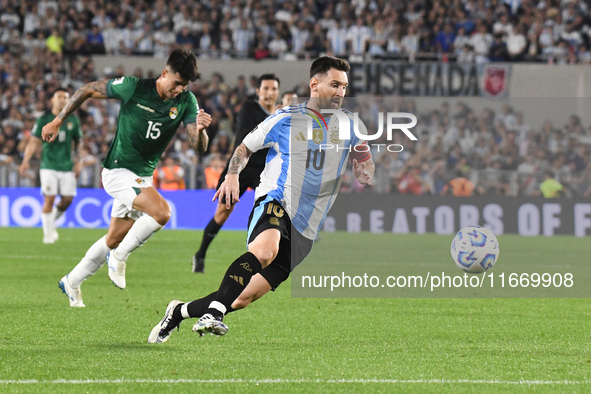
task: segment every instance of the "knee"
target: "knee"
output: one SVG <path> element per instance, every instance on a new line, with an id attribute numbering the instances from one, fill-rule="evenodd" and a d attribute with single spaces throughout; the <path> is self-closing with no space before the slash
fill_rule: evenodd
<path id="1" fill-rule="evenodd" d="M 106 235 L 105 242 L 106 244 L 110 249 L 114 249 L 118 247 L 122 239 L 118 239 L 120 238 L 109 234 Z"/>
<path id="2" fill-rule="evenodd" d="M 73 198 L 71 197 L 62 197 L 62 199 L 58 205 L 58 208 L 63 211 L 65 211 L 71 204 L 73 200 Z"/>
<path id="3" fill-rule="evenodd" d="M 261 264 L 262 267 L 264 268 L 270 264 L 275 258 L 277 254 L 278 251 L 274 249 L 270 248 L 255 248 L 254 250 L 250 250 L 250 252 L 254 254 L 257 258 Z"/>
<path id="4" fill-rule="evenodd" d="M 214 214 L 214 219 L 219 225 L 223 225 L 228 218 L 229 218 L 230 214 L 232 211 L 232 209 L 229 210 L 224 207 L 223 209 L 216 211 L 215 216 Z"/>
<path id="5" fill-rule="evenodd" d="M 163 207 L 153 214 L 152 217 L 156 222 L 163 226 L 167 224 L 171 217 L 171 212 L 170 208 L 167 203 L 166 206 Z"/>

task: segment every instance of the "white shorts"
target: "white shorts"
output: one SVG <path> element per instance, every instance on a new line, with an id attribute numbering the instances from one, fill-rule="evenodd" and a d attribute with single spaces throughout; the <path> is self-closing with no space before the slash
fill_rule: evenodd
<path id="1" fill-rule="evenodd" d="M 141 177 L 126 169 L 121 168 L 115 169 L 109 169 L 103 168 L 102 173 L 102 182 L 105 190 L 114 200 L 111 215 L 113 217 L 124 218 L 128 217 L 132 219 L 137 220 L 143 213 L 132 208 L 134 200 L 139 193 L 139 189 L 151 187 L 153 178 L 151 176 L 145 177 Z"/>
<path id="2" fill-rule="evenodd" d="M 41 169 L 40 171 L 41 193 L 46 196 L 54 196 L 58 195 L 63 196 L 76 196 L 76 177 L 72 171 L 59 171 L 47 169 Z"/>

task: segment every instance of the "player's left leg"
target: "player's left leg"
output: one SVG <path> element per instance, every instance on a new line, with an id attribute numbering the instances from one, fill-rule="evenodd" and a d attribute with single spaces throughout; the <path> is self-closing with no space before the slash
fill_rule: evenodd
<path id="1" fill-rule="evenodd" d="M 52 217 L 52 232 L 56 242 L 59 237 L 55 224 L 60 217 L 61 217 L 71 204 L 76 194 L 76 178 L 74 173 L 72 171 L 68 172 L 57 172 L 59 190 L 59 194 L 61 197 L 60 201 L 57 205 L 53 206 L 51 211 Z"/>
<path id="2" fill-rule="evenodd" d="M 174 330 L 184 319 L 193 318 L 201 318 L 192 329 L 202 335 L 207 331 L 217 335 L 224 335 L 228 328 L 222 321 L 224 315 L 233 311 L 232 304 L 250 283 L 253 278 L 261 275 L 256 275 L 273 260 L 277 254 L 279 249 L 280 231 L 274 228 L 268 228 L 256 237 L 254 241 L 249 245 L 249 251 L 236 259 L 227 270 L 218 291 L 212 293 L 207 296 L 188 303 L 184 303 L 175 300 L 170 303 L 164 317 L 152 330 L 148 338 L 148 343 L 162 343 L 166 342 Z M 256 294 L 262 296 L 261 292 L 257 290 Z"/>
<path id="3" fill-rule="evenodd" d="M 46 169 L 41 169 L 40 171 L 41 191 L 44 197 L 44 200 L 41 217 L 43 230 L 43 243 L 48 244 L 53 244 L 56 240 L 53 233 L 54 229 L 52 210 L 56 195 L 58 194 L 59 188 L 59 181 L 57 171 Z"/>
<path id="4" fill-rule="evenodd" d="M 43 233 L 43 244 L 53 244 L 56 240 L 54 236 L 54 223 L 53 219 L 52 210 L 56 195 L 44 195 L 44 202 L 42 208 L 42 212 L 41 216 Z"/>
<path id="5" fill-rule="evenodd" d="M 170 207 L 163 197 L 152 186 L 139 189 L 136 197 L 133 201 L 132 208 L 145 214 L 138 218 L 115 250 L 111 252 L 108 258 L 109 270 L 109 275 L 114 284 L 118 287 L 122 289 L 126 288 L 125 275 L 125 268 L 126 260 L 133 251 L 144 244 L 152 235 L 158 231 L 169 221 L 171 214 Z"/>

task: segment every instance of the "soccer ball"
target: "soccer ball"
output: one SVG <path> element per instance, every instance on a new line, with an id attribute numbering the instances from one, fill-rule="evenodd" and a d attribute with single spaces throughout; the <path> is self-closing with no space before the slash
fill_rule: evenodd
<path id="1" fill-rule="evenodd" d="M 452 258 L 457 266 L 464 271 L 470 273 L 481 273 L 486 271 L 496 263 L 499 255 L 499 245 L 496 237 L 491 231 L 483 227 L 475 226 L 470 226 L 462 229 L 455 236 L 451 244 L 451 252 Z"/>

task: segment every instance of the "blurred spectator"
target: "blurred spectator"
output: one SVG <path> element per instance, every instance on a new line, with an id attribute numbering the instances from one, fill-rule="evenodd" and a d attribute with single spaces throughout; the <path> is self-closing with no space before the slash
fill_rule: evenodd
<path id="1" fill-rule="evenodd" d="M 164 158 L 164 165 L 159 168 L 158 173 L 158 182 L 160 190 L 179 190 L 186 189 L 184 178 L 184 169 L 180 166 L 175 161 L 172 157 L 168 156 Z"/>
<path id="2" fill-rule="evenodd" d="M 95 165 L 97 162 L 97 158 L 91 154 L 90 148 L 87 146 L 83 146 L 81 149 L 80 158 L 77 164 L 75 169 L 78 174 L 78 186 L 82 188 L 90 188 L 94 187 L 94 181 Z"/>
<path id="3" fill-rule="evenodd" d="M 459 197 L 468 197 L 472 196 L 474 191 L 475 187 L 474 183 L 468 180 L 461 171 L 457 171 L 456 176 L 445 185 L 441 191 L 441 195 L 445 195 L 450 193 L 454 196 Z"/>
<path id="4" fill-rule="evenodd" d="M 217 187 L 221 173 L 224 171 L 225 161 L 221 158 L 219 154 L 212 154 L 209 160 L 209 165 L 204 169 L 206 181 L 206 185 L 208 189 L 214 189 Z"/>
<path id="5" fill-rule="evenodd" d="M 541 182 L 540 187 L 541 194 L 546 198 L 553 198 L 560 197 L 564 189 L 563 185 L 559 182 L 553 178 L 553 174 L 550 172 L 546 172 L 544 175 L 543 181 Z"/>

